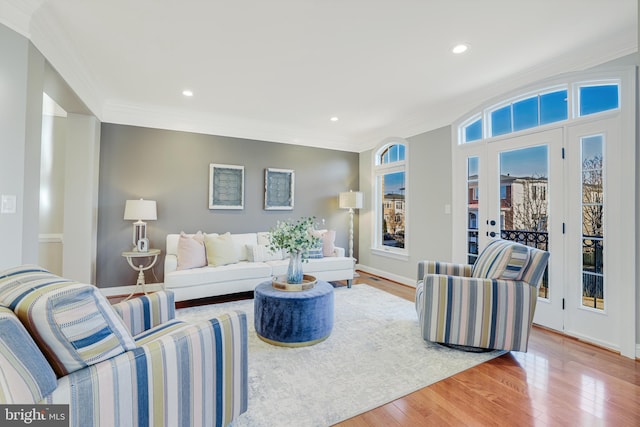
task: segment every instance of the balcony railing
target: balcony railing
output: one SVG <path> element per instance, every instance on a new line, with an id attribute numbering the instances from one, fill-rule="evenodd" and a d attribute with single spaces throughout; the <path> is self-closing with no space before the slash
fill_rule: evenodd
<path id="1" fill-rule="evenodd" d="M 548 249 L 548 232 L 527 231 L 513 230 L 501 230 L 501 239 L 514 241 L 528 246 L 547 251 Z M 544 272 L 540 286 L 538 290 L 538 296 L 547 299 L 549 295 L 548 264 Z"/>
<path id="2" fill-rule="evenodd" d="M 583 254 L 582 293 L 583 305 L 595 308 L 602 308 L 604 298 L 603 258 L 602 238 L 597 236 L 591 236 L 583 235 Z M 501 230 L 501 239 L 513 241 L 543 250 L 548 251 L 549 236 L 547 232 L 512 230 Z M 468 230 L 468 263 L 473 265 L 478 255 L 478 230 Z M 548 298 L 549 294 L 548 265 L 543 275 L 539 290 L 539 297 Z"/>

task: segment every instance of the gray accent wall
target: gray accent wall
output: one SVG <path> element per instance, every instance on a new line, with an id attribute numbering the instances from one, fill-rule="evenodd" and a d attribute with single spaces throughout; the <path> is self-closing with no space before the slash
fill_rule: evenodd
<path id="1" fill-rule="evenodd" d="M 304 216 L 315 216 L 319 226 L 336 230 L 336 244 L 348 250 L 348 236 L 349 216 L 347 210 L 339 209 L 337 198 L 340 191 L 358 190 L 359 170 L 359 155 L 355 153 L 235 138 L 103 123 L 101 133 L 101 138 L 98 216 L 97 286 L 108 287 L 135 284 L 137 275 L 129 266 L 121 253 L 132 248 L 132 222 L 123 220 L 124 206 L 127 199 L 143 198 L 157 201 L 158 221 L 147 221 L 147 232 L 151 247 L 163 250 L 156 266 L 145 275 L 147 283 L 162 282 L 166 234 L 183 232 L 191 233 L 198 231 L 222 233 L 227 232 L 235 233 L 267 231 L 279 220 L 294 219 Z M 211 163 L 245 166 L 245 189 L 244 210 L 208 210 L 208 189 L 209 167 Z M 264 176 L 266 168 L 294 169 L 295 173 L 295 203 L 293 211 L 264 211 Z M 356 216 L 355 223 L 354 254 L 357 254 L 358 224 Z"/>

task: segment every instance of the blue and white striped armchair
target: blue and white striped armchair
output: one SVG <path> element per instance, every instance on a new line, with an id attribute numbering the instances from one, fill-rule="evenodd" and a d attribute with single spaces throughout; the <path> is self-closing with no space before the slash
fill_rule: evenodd
<path id="1" fill-rule="evenodd" d="M 486 349 L 514 350 L 526 352 L 538 294 L 537 288 L 541 280 L 549 258 L 548 252 L 509 241 L 496 239 L 491 241 L 478 257 L 473 265 L 428 261 L 419 261 L 415 304 L 421 326 L 422 335 L 425 340 L 445 344 Z"/>
<path id="2" fill-rule="evenodd" d="M 245 313 L 234 312 L 197 323 L 186 323 L 174 319 L 175 307 L 173 292 L 157 292 L 111 306 L 95 286 L 73 282 L 54 275 L 37 266 L 23 266 L 0 272 L 0 404 L 69 404 L 70 426 L 225 426 L 247 410 L 248 396 L 247 322 Z"/>

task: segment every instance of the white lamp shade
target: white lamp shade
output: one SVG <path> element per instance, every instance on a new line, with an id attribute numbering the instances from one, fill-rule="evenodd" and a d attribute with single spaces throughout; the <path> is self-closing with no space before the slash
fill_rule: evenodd
<path id="1" fill-rule="evenodd" d="M 136 221 L 141 220 L 157 220 L 156 201 L 139 199 L 140 200 L 127 200 L 125 206 L 124 216 L 124 220 L 132 220 Z"/>
<path id="2" fill-rule="evenodd" d="M 363 192 L 356 192 L 350 191 L 348 192 L 341 192 L 339 195 L 339 207 L 344 208 L 359 209 L 363 207 Z"/>

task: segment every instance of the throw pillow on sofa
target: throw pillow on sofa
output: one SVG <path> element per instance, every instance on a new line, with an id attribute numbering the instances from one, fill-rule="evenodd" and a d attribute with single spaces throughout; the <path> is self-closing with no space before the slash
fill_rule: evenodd
<path id="1" fill-rule="evenodd" d="M 313 230 L 313 235 L 321 238 L 321 242 L 322 256 L 329 257 L 334 255 L 335 247 L 335 240 L 336 234 L 335 230 Z"/>
<path id="2" fill-rule="evenodd" d="M 55 289 L 35 290 L 16 306 L 15 312 L 37 342 L 53 368 L 60 377 L 75 371 L 111 358 L 126 351 L 134 349 L 136 345 L 127 328 L 111 307 L 107 300 L 95 286 L 75 283 L 71 282 Z"/>
<path id="3" fill-rule="evenodd" d="M 213 266 L 220 266 L 240 262 L 230 233 L 226 233 L 218 236 L 206 234 L 204 239 L 206 250 L 208 265 Z"/>
<path id="4" fill-rule="evenodd" d="M 257 244 L 259 245 L 246 245 L 248 256 L 248 260 L 251 262 L 260 262 L 276 260 L 283 260 L 283 255 L 282 250 L 275 251 L 271 251 L 267 245 Z"/>
<path id="5" fill-rule="evenodd" d="M 110 303 L 95 286 L 74 282 L 55 275 L 37 266 L 26 265 L 0 272 L 0 303 L 12 309 L 38 345 L 56 373 L 62 376 L 135 348 L 135 343 L 123 322 L 111 307 Z"/>
<path id="6" fill-rule="evenodd" d="M 205 248 L 204 237 L 203 232 L 199 231 L 195 234 L 190 236 L 181 231 L 177 248 L 177 270 L 183 270 L 202 267 L 206 266 L 208 263 Z"/>

